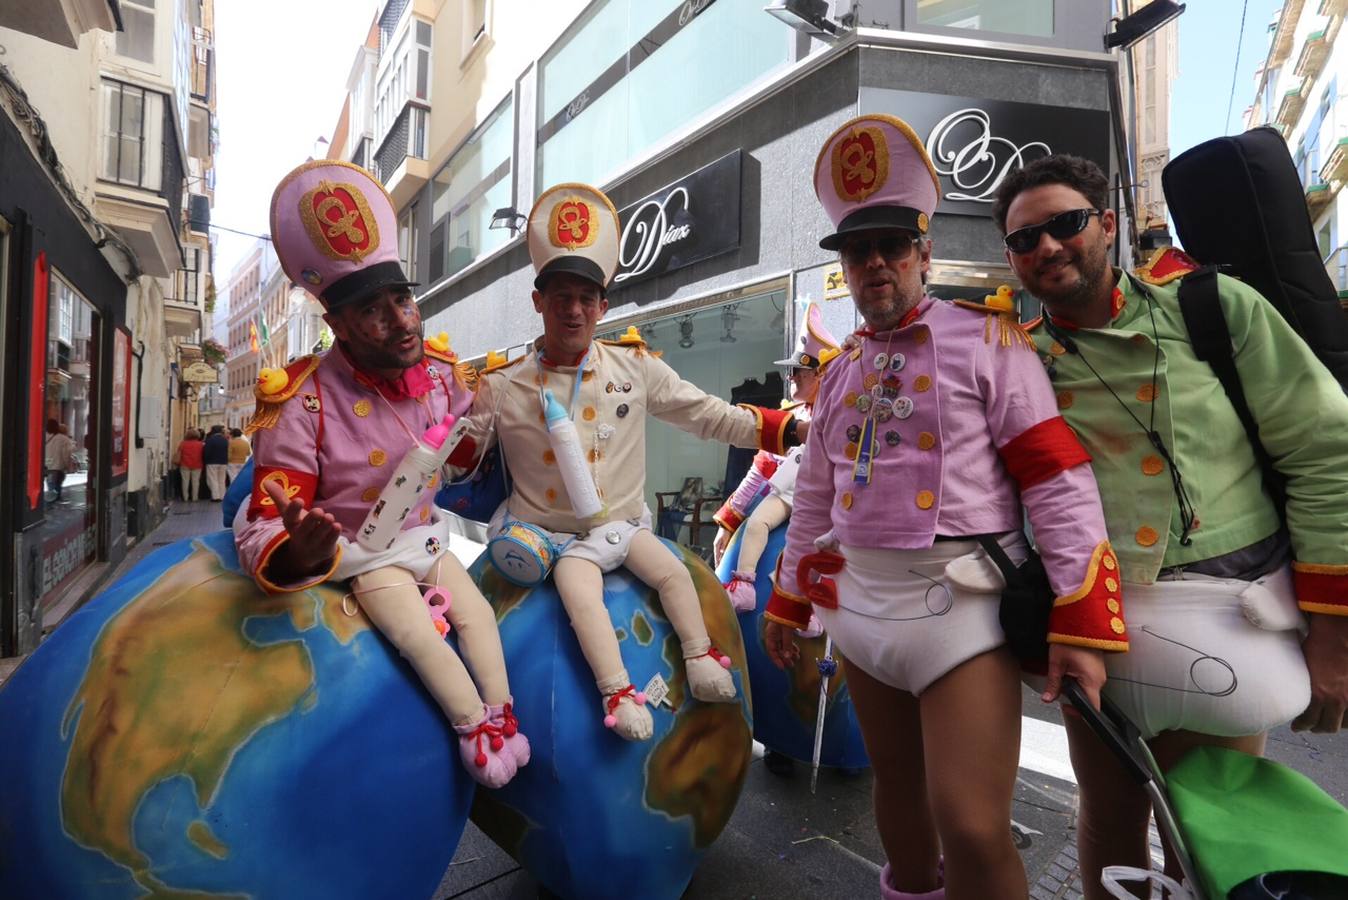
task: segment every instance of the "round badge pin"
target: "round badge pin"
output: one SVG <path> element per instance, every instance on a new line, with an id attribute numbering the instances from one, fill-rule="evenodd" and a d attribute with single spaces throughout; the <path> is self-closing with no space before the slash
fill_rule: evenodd
<path id="1" fill-rule="evenodd" d="M 901 437 L 898 431 L 894 430 L 888 430 L 885 435 L 885 441 L 887 445 L 891 447 L 898 446 L 901 441 Z"/>
<path id="2" fill-rule="evenodd" d="M 859 440 L 861 430 L 860 426 L 853 424 L 847 428 L 846 434 L 849 442 L 855 442 Z"/>
<path id="3" fill-rule="evenodd" d="M 903 369 L 906 363 L 906 359 L 902 353 L 893 353 L 889 360 L 889 367 L 892 372 L 897 372 Z"/>
<path id="4" fill-rule="evenodd" d="M 881 352 L 875 356 L 873 361 L 874 367 L 878 370 L 884 370 L 889 362 L 889 357 L 887 353 Z"/>
<path id="5" fill-rule="evenodd" d="M 857 398 L 856 403 L 856 408 L 859 412 L 866 413 L 871 408 L 872 402 L 871 396 L 863 395 Z"/>
<path id="6" fill-rule="evenodd" d="M 911 398 L 904 396 L 896 398 L 893 402 L 894 413 L 901 419 L 906 419 L 910 417 L 914 410 L 914 403 Z"/>
<path id="7" fill-rule="evenodd" d="M 626 417 L 629 411 L 628 405 L 624 403 L 619 405 L 616 409 L 616 415 L 620 418 Z"/>

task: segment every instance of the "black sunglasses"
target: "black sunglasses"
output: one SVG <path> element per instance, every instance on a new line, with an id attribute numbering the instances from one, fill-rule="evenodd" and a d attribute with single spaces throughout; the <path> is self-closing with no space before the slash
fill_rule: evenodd
<path id="1" fill-rule="evenodd" d="M 918 238 L 910 232 L 899 232 L 867 239 L 854 239 L 844 243 L 840 249 L 840 255 L 847 265 L 858 266 L 866 264 L 877 250 L 886 261 L 892 261 L 904 258 L 915 244 Z"/>
<path id="2" fill-rule="evenodd" d="M 1011 251 L 1018 254 L 1030 253 L 1037 247 L 1044 231 L 1057 240 L 1065 240 L 1082 232 L 1087 226 L 1091 216 L 1101 215 L 1102 211 L 1095 209 L 1075 209 L 1058 214 L 1039 224 L 1025 227 L 1009 233 L 1004 237 L 1004 244 Z"/>

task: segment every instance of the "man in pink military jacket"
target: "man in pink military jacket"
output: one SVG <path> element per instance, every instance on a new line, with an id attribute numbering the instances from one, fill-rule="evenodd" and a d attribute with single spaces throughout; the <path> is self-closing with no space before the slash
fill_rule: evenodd
<path id="1" fill-rule="evenodd" d="M 997 619 L 1002 578 L 973 538 L 994 535 L 1013 561 L 1028 553 L 1021 529 L 1023 503 L 1057 598 L 1049 622 L 1048 700 L 1055 699 L 1062 676 L 1073 675 L 1096 700 L 1104 678 L 1103 652 L 1127 649 L 1116 558 L 1109 544 L 1089 458 L 1059 415 L 1046 374 L 1009 309 L 939 301 L 923 292 L 932 252 L 927 234 L 940 183 L 924 148 L 908 124 L 890 116 L 870 115 L 847 122 L 828 139 L 818 158 L 813 186 L 836 229 L 820 246 L 839 251 L 849 289 L 866 324 L 855 346 L 830 363 L 823 377 L 796 486 L 792 516 L 767 611 L 769 651 L 782 665 L 795 657 L 791 634 L 815 612 L 846 658 L 848 682 L 873 768 L 877 825 L 890 862 L 881 874 L 885 898 L 1025 898 L 1027 890 L 1022 866 L 1007 827 L 1016 772 L 1020 716 L 1020 673 Z"/>
<path id="2" fill-rule="evenodd" d="M 465 415 L 473 399 L 474 372 L 456 363 L 445 335 L 423 342 L 421 316 L 397 257 L 395 212 L 382 187 L 363 169 L 338 161 L 322 160 L 301 165 L 284 178 L 273 195 L 271 221 L 276 252 L 288 277 L 317 295 L 337 340 L 331 352 L 298 360 L 284 369 L 262 369 L 256 390 L 258 409 L 247 430 L 254 435 L 255 474 L 251 503 L 241 508 L 233 523 L 241 565 L 267 593 L 298 591 L 322 582 L 351 579 L 351 593 L 369 618 L 412 665 L 459 735 L 461 760 L 474 779 L 492 788 L 504 785 L 529 758 L 529 746 L 513 713 L 500 640 L 492 610 L 449 549 L 449 530 L 432 502 L 439 474 L 420 492 L 398 535 L 386 550 L 372 551 L 355 542 L 356 534 L 408 450 L 447 414 Z M 451 594 L 448 613 L 472 676 L 436 627 L 426 601 Z"/>

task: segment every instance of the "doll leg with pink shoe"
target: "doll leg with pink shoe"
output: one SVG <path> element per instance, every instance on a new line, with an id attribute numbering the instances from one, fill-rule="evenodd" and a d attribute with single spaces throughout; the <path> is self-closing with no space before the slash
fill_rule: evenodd
<path id="1" fill-rule="evenodd" d="M 498 731 L 506 750 L 513 755 L 518 766 L 525 766 L 532 755 L 527 737 L 520 730 L 513 706 L 500 636 L 494 612 L 458 559 L 448 552 L 439 555 L 426 579 L 450 595 L 450 604 L 445 614 L 457 635 L 458 646 L 488 708 L 488 720 Z"/>
<path id="2" fill-rule="evenodd" d="M 467 770 L 479 782 L 489 787 L 499 787 L 509 782 L 519 768 L 515 757 L 505 750 L 499 728 L 490 722 L 489 711 L 463 662 L 441 635 L 428 614 L 426 598 L 412 573 L 398 566 L 387 566 L 356 576 L 352 581 L 352 591 L 365 614 L 412 666 L 459 736 L 461 758 Z M 504 666 L 502 661 L 501 678 L 504 683 Z"/>
<path id="3" fill-rule="evenodd" d="M 705 702 L 734 702 L 738 693 L 729 671 L 730 659 L 711 644 L 702 614 L 700 601 L 691 577 L 683 563 L 649 529 L 641 528 L 633 535 L 624 564 L 637 578 L 658 592 L 663 609 L 673 629 L 680 639 L 690 691 L 694 697 Z"/>
<path id="4" fill-rule="evenodd" d="M 603 573 L 593 561 L 576 557 L 561 557 L 554 570 L 554 582 L 586 660 L 594 674 L 600 694 L 604 724 L 622 738 L 632 741 L 647 740 L 653 735 L 654 724 L 650 713 L 645 706 L 645 697 L 630 680 L 625 668 L 610 615 L 603 601 Z"/>
<path id="5" fill-rule="evenodd" d="M 770 494 L 762 500 L 749 517 L 742 525 L 737 563 L 731 582 L 725 585 L 736 612 L 749 612 L 757 607 L 757 597 L 755 586 L 758 566 L 771 531 L 786 521 L 790 514 L 790 508 L 778 495 Z"/>

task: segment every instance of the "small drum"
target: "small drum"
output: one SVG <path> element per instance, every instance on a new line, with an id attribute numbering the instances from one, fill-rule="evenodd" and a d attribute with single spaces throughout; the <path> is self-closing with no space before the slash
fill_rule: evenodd
<path id="1" fill-rule="evenodd" d="M 532 525 L 516 520 L 509 520 L 503 526 L 500 532 L 487 543 L 487 553 L 494 568 L 507 580 L 522 587 L 534 587 L 546 580 L 559 555 L 559 551 L 544 531 Z"/>

